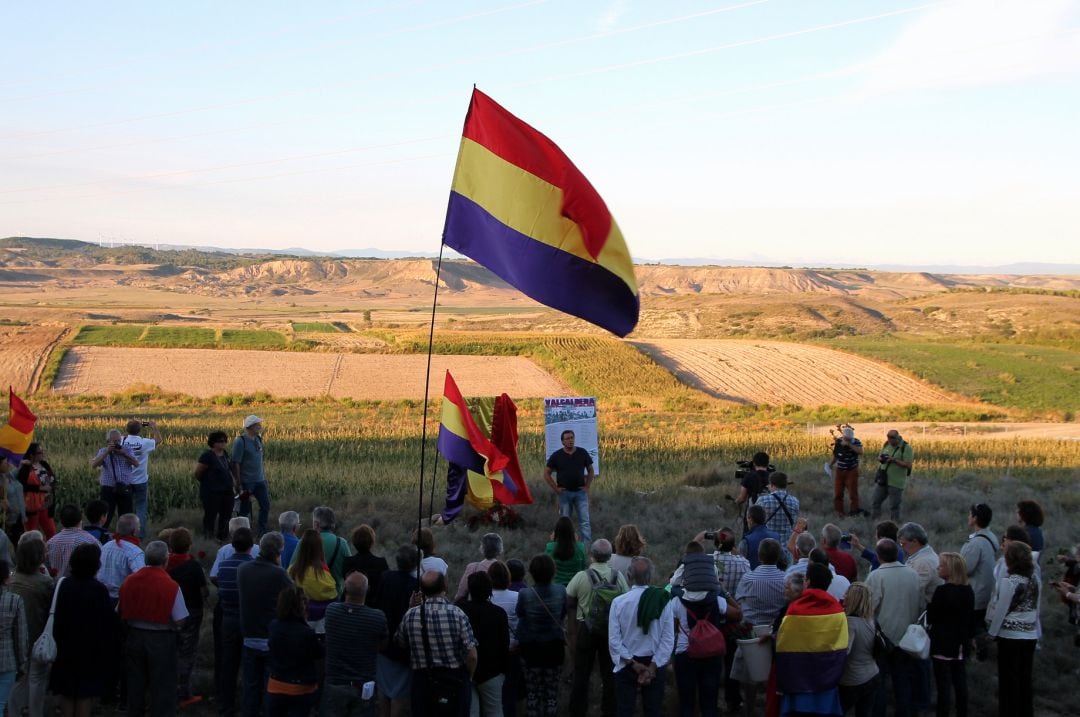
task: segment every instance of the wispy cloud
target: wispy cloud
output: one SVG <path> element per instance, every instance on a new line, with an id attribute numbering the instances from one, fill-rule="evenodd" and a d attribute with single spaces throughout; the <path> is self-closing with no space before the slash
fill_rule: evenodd
<path id="1" fill-rule="evenodd" d="M 930 9 L 905 28 L 893 43 L 863 67 L 863 90 L 869 93 L 907 88 L 920 89 L 942 89 L 1003 84 L 1043 75 L 1080 73 L 1080 3 L 1075 0 L 955 0 Z"/>
<path id="2" fill-rule="evenodd" d="M 625 13 L 626 9 L 626 4 L 625 0 L 612 0 L 606 9 L 597 20 L 597 31 L 602 33 L 614 30 Z"/>

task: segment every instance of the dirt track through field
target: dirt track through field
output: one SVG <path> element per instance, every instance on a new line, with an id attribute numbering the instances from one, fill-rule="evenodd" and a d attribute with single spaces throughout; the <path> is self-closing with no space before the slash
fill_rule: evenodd
<path id="1" fill-rule="evenodd" d="M 205 397 L 234 393 L 266 392 L 276 397 L 311 397 L 322 396 L 374 400 L 423 399 L 426 355 L 391 355 L 307 353 L 231 350 L 74 347 L 67 353 L 52 389 L 66 395 L 115 393 L 136 385 L 153 385 L 167 391 Z M 506 393 L 516 398 L 574 395 L 574 391 L 529 360 L 521 357 L 433 356 L 432 365 L 431 396 L 441 396 L 445 372 L 449 368 L 464 395 L 482 396 Z"/>
<path id="2" fill-rule="evenodd" d="M 795 404 L 803 406 L 889 404 L 930 404 L 953 403 L 955 399 L 929 385 L 873 361 L 825 348 L 794 343 L 759 341 L 670 339 L 634 343 L 683 381 L 718 398 L 743 403 L 778 405 Z"/>
<path id="3" fill-rule="evenodd" d="M 51 349 L 58 341 L 65 331 L 64 327 L 50 326 L 2 326 L 0 330 L 0 382 L 5 390 L 10 385 L 20 394 L 32 392 L 36 378 L 42 369 Z"/>

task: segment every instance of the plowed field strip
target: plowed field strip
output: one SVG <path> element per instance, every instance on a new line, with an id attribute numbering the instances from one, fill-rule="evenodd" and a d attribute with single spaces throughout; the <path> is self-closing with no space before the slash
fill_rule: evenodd
<path id="1" fill-rule="evenodd" d="M 36 374 L 40 371 L 51 348 L 55 346 L 65 330 L 59 327 L 45 326 L 2 326 L 0 330 L 0 381 L 5 391 L 9 385 L 18 393 L 23 394 L 33 391 Z"/>
<path id="2" fill-rule="evenodd" d="M 418 399 L 423 397 L 426 356 L 311 353 L 230 350 L 73 347 L 65 358 L 53 389 L 61 394 L 111 394 L 139 384 L 157 386 L 166 391 L 205 397 L 234 393 L 266 392 L 277 397 L 310 397 L 328 395 L 338 398 L 377 400 Z M 442 390 L 444 372 L 449 369 L 465 395 L 497 395 L 505 391 L 515 398 L 574 395 L 573 390 L 528 360 L 521 357 L 433 356 L 431 394 L 438 397 Z"/>
<path id="3" fill-rule="evenodd" d="M 954 399 L 933 387 L 870 360 L 820 347 L 780 342 L 670 339 L 636 343 L 686 382 L 717 397 L 744 403 L 818 405 L 870 404 L 951 403 Z"/>

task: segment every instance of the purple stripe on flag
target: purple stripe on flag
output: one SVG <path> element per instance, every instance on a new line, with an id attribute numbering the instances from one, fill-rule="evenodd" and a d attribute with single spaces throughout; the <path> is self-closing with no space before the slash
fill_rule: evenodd
<path id="1" fill-rule="evenodd" d="M 778 688 L 784 693 L 802 693 L 819 692 L 836 687 L 843 674 L 847 655 L 846 649 L 827 652 L 777 652 L 775 657 Z"/>
<path id="2" fill-rule="evenodd" d="M 437 449 L 448 462 L 460 465 L 464 468 L 481 474 L 485 472 L 485 458 L 477 453 L 469 441 L 444 427 L 440 427 L 437 443 Z"/>
<path id="3" fill-rule="evenodd" d="M 467 470 L 461 466 L 450 462 L 447 474 L 446 501 L 445 507 L 442 513 L 443 523 L 450 523 L 461 511 L 463 507 L 467 490 Z"/>
<path id="4" fill-rule="evenodd" d="M 445 244 L 483 265 L 516 288 L 537 301 L 605 328 L 622 337 L 633 330 L 638 318 L 639 300 L 623 280 L 602 266 L 533 239 L 500 222 L 478 204 L 456 192 L 451 192 L 444 236 Z"/>

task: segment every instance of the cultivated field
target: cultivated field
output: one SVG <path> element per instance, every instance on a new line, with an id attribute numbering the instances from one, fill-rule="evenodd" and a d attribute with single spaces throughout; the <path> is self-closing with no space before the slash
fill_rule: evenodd
<path id="1" fill-rule="evenodd" d="M 671 339 L 636 343 L 644 350 L 688 384 L 718 398 L 743 403 L 776 405 L 795 404 L 806 406 L 829 405 L 899 405 L 916 403 L 931 404 L 949 403 L 956 400 L 943 392 L 875 362 L 820 347 L 781 342 Z"/>
<path id="2" fill-rule="evenodd" d="M 10 385 L 18 393 L 26 393 L 34 389 L 38 376 L 50 349 L 61 337 L 65 331 L 64 327 L 48 326 L 17 326 L 0 326 L 0 382 L 5 388 Z"/>
<path id="3" fill-rule="evenodd" d="M 107 395 L 139 386 L 156 386 L 165 391 L 204 397 L 232 394 L 264 393 L 279 398 L 327 396 L 371 400 L 423 399 L 425 355 L 378 355 L 277 352 L 273 351 L 117 348 L 75 345 L 65 356 L 52 389 L 64 395 Z M 518 357 L 469 356 L 434 356 L 432 362 L 432 396 L 441 395 L 444 371 L 450 369 L 463 392 L 469 395 L 497 395 L 505 391 L 515 398 L 572 395 L 574 391 L 527 359 Z"/>

